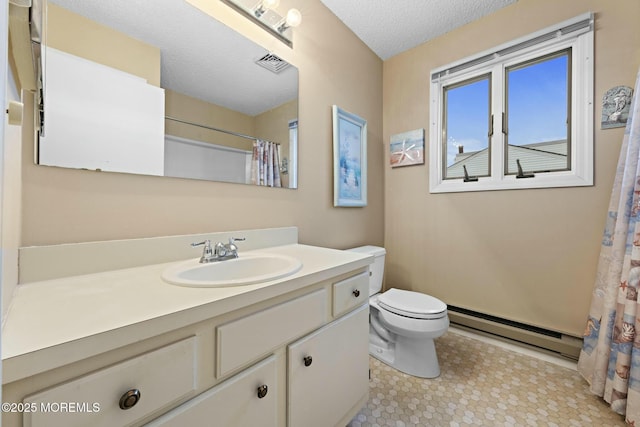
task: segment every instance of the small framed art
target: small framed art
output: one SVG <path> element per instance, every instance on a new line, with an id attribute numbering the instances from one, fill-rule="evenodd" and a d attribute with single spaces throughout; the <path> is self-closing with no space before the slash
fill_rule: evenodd
<path id="1" fill-rule="evenodd" d="M 418 129 L 390 136 L 390 163 L 391 167 L 397 167 L 424 164 L 424 129 Z"/>

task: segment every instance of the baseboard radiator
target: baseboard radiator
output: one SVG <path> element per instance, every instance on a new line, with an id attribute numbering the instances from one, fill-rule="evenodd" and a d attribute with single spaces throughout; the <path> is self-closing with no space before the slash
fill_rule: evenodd
<path id="1" fill-rule="evenodd" d="M 448 306 L 448 313 L 451 324 L 496 338 L 506 339 L 556 353 L 567 358 L 577 360 L 582 346 L 582 339 L 569 335 L 493 316 L 454 306 Z"/>

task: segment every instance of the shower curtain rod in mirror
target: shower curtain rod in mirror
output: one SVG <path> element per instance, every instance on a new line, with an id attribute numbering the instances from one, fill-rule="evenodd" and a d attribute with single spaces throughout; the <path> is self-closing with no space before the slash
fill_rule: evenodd
<path id="1" fill-rule="evenodd" d="M 169 116 L 165 116 L 165 119 L 181 123 L 203 128 L 243 138 L 255 141 L 259 140 L 269 142 L 280 145 L 280 143 L 275 142 L 264 139 L 251 136 L 231 131 L 210 126 L 187 121 L 173 117 Z"/>

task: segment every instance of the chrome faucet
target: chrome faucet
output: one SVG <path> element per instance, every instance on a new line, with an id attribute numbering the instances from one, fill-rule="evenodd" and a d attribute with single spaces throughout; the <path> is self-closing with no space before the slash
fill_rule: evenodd
<path id="1" fill-rule="evenodd" d="M 194 247 L 203 245 L 204 246 L 202 255 L 199 262 L 202 263 L 216 262 L 236 258 L 238 258 L 238 248 L 235 244 L 236 241 L 244 241 L 246 238 L 229 238 L 228 244 L 224 244 L 220 242 L 217 243 L 212 247 L 210 239 L 196 243 L 191 243 L 191 246 Z"/>

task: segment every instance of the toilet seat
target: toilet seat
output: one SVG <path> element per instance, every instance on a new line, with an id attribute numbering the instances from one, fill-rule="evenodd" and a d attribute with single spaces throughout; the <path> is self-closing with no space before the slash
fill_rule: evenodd
<path id="1" fill-rule="evenodd" d="M 382 308 L 390 312 L 403 316 L 416 319 L 437 319 L 446 316 L 446 312 L 447 308 L 446 304 L 434 297 L 422 293 L 392 288 L 378 296 L 378 305 Z"/>

